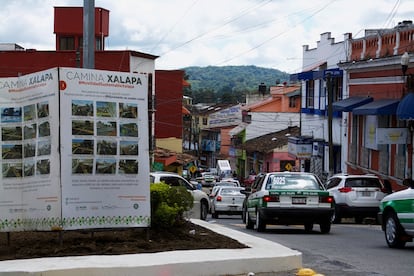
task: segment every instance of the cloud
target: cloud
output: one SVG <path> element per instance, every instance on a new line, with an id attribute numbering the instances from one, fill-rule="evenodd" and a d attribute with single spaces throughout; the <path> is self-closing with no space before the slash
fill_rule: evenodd
<path id="1" fill-rule="evenodd" d="M 314 48 L 322 33 L 330 32 L 336 43 L 342 41 L 345 33 L 352 33 L 354 38 L 364 36 L 364 29 L 385 28 L 392 28 L 401 21 L 410 19 L 414 12 L 414 7 L 409 0 L 316 0 L 312 1 L 304 0 L 179 0 L 175 1 L 167 0 L 146 1 L 124 0 L 95 0 L 95 6 L 110 10 L 110 32 L 106 42 L 107 49 L 122 50 L 128 49 L 160 56 L 156 61 L 156 69 L 176 69 L 188 66 L 229 65 L 253 65 L 277 69 L 290 73 L 301 71 L 303 44 Z M 40 50 L 50 50 L 55 48 L 55 38 L 53 32 L 53 6 L 83 6 L 83 1 L 55 0 L 4 0 L 0 14 L 4 22 L 0 27 L 1 42 L 17 43 L 26 48 L 36 48 Z"/>

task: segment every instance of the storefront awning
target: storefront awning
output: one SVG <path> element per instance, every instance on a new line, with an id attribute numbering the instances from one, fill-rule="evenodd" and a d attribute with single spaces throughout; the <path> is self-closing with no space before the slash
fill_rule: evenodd
<path id="1" fill-rule="evenodd" d="M 414 119 L 414 93 L 410 92 L 402 99 L 398 105 L 397 111 L 396 112 L 398 119 L 405 120 L 410 120 Z"/>
<path id="2" fill-rule="evenodd" d="M 333 110 L 334 111 L 349 112 L 353 110 L 355 108 L 363 105 L 373 101 L 373 97 L 360 97 L 354 96 L 356 97 L 350 97 L 346 99 L 335 102 L 332 104 Z"/>
<path id="3" fill-rule="evenodd" d="M 352 111 L 354 115 L 391 115 L 396 114 L 397 109 L 399 102 L 399 100 L 395 99 L 379 99 L 353 109 Z"/>

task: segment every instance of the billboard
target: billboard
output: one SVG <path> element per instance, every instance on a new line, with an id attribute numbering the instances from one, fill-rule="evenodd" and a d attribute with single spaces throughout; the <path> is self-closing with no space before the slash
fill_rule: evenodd
<path id="1" fill-rule="evenodd" d="M 147 97 L 148 81 L 146 75 L 109 71 L 72 68 L 55 68 L 21 77 L 0 79 L 0 106 L 2 114 L 1 128 L 2 132 L 2 177 L 0 181 L 0 231 L 75 229 L 119 227 L 149 227 L 150 216 L 148 122 Z"/>

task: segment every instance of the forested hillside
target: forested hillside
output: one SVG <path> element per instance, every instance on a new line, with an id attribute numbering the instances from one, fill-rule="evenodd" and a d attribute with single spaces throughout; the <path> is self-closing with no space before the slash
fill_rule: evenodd
<path id="1" fill-rule="evenodd" d="M 289 79 L 289 74 L 276 69 L 263 68 L 254 66 L 209 66 L 207 67 L 191 67 L 181 68 L 185 71 L 186 79 L 191 85 L 190 89 L 186 89 L 185 94 L 193 98 L 193 103 L 231 103 L 244 102 L 246 93 L 257 93 L 260 84 L 264 83 L 268 90 L 269 86 L 273 86 L 279 83 L 283 83 Z"/>

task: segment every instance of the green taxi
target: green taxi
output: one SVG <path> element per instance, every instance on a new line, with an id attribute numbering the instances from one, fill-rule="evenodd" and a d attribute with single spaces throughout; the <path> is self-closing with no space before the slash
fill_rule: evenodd
<path id="1" fill-rule="evenodd" d="M 317 176 L 311 173 L 301 172 L 272 172 L 258 176 L 252 186 L 242 191 L 246 196 L 243 206 L 243 219 L 247 229 L 255 229 L 260 232 L 265 231 L 268 224 L 287 225 L 304 225 L 305 231 L 309 232 L 313 230 L 314 224 L 319 224 L 321 233 L 329 233 L 331 228 L 331 223 L 334 210 L 334 201 Z"/>
<path id="2" fill-rule="evenodd" d="M 385 234 L 385 238 L 387 243 L 390 248 L 403 248 L 407 242 L 412 242 L 414 235 L 414 183 L 412 180 L 408 180 L 408 188 L 391 194 L 384 197 L 380 203 L 380 211 L 378 214 L 378 219 Z"/>

